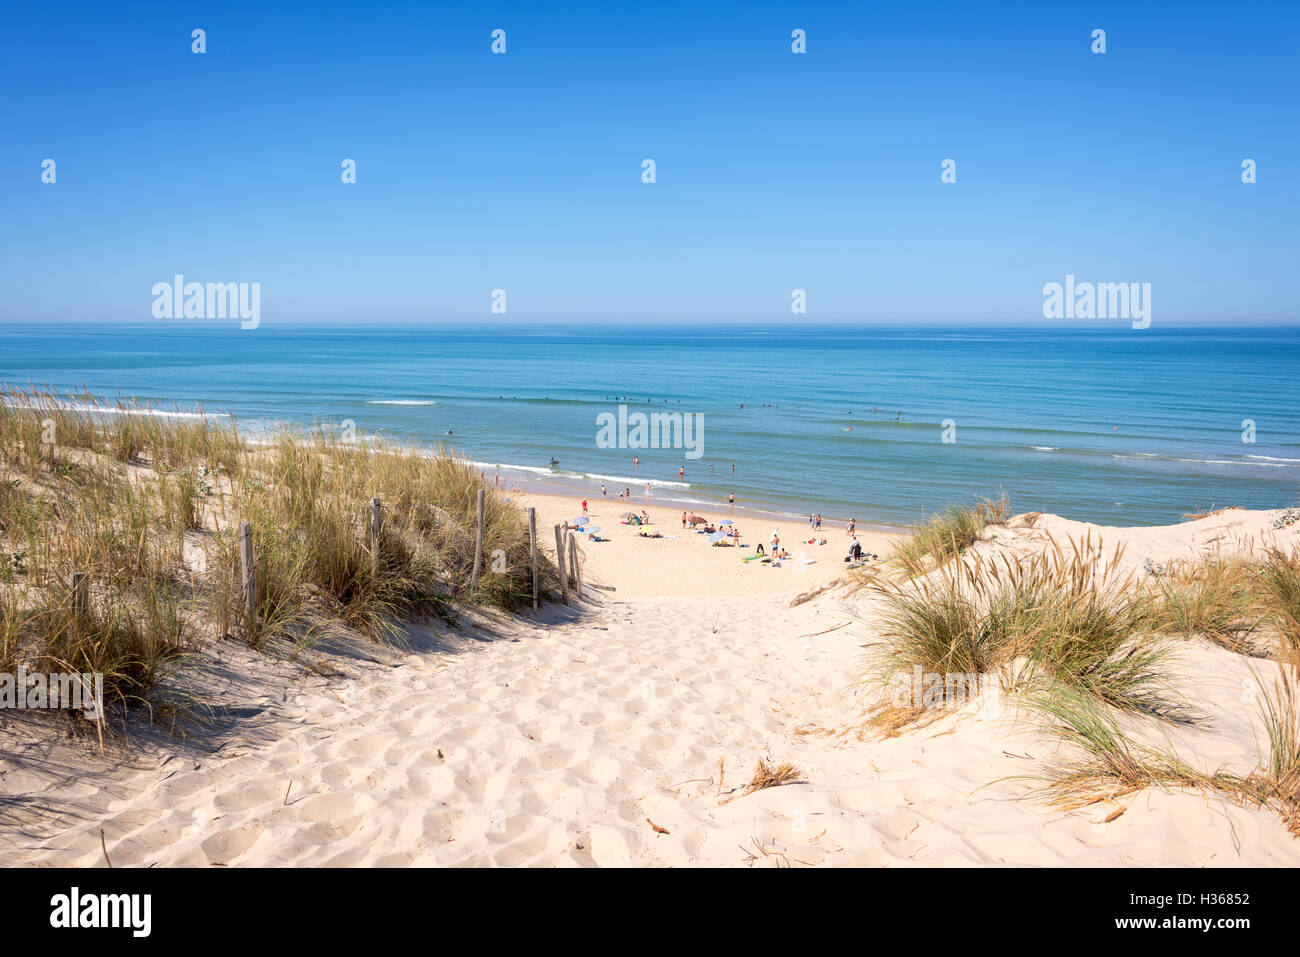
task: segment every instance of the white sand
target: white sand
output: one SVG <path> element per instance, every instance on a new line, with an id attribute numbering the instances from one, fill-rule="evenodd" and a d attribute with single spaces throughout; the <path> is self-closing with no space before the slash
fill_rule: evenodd
<path id="1" fill-rule="evenodd" d="M 609 517 L 624 509 L 615 501 L 595 503 L 594 520 L 614 542 L 584 545 L 587 580 L 610 586 L 578 610 L 552 608 L 528 622 L 487 614 L 456 632 L 432 626 L 413 636 L 414 655 L 367 652 L 374 660 L 333 656 L 345 676 L 327 679 L 225 645 L 218 653 L 234 677 L 224 691 L 234 707 L 255 711 L 193 741 L 151 741 L 133 768 L 87 755 L 65 743 L 5 745 L 3 790 L 23 798 L 0 831 L 0 857 L 7 863 L 102 866 L 101 826 L 113 865 L 765 865 L 1300 865 L 1300 844 L 1274 815 L 1199 794 L 1153 790 L 1073 814 L 1047 809 L 1034 800 L 1030 781 L 1001 779 L 1039 773 L 1053 746 L 1008 712 L 983 713 L 974 705 L 923 729 L 885 740 L 860 732 L 866 697 L 859 689 L 862 644 L 870 638 L 872 604 L 860 591 L 845 604 L 831 592 L 792 609 L 789 598 L 842 573 L 843 529 L 824 531 L 831 545 L 805 547 L 818 561 L 802 569 L 746 566 L 734 550 L 710 548 L 699 535 L 645 542 Z M 1260 730 L 1242 689 L 1276 669 L 1195 640 L 1186 644 L 1180 663 L 1185 688 L 1216 720 L 1211 727 L 1174 738 L 1183 755 L 1209 766 L 1254 764 Z M 1127 542 L 1126 562 L 1166 561 L 1240 537 L 1260 543 L 1272 513 L 1238 512 L 1164 529 L 1095 529 L 1109 542 Z M 1040 549 L 1042 533 L 1077 534 L 1086 527 L 1045 515 L 1033 529 L 999 529 L 987 548 Z M 802 782 L 743 794 L 756 762 L 762 756 L 799 767 Z M 579 513 L 569 501 L 536 500 L 544 528 Z M 769 523 L 738 519 L 749 543 L 771 532 Z M 650 508 L 666 533 L 680 534 L 680 510 L 672 523 Z"/>

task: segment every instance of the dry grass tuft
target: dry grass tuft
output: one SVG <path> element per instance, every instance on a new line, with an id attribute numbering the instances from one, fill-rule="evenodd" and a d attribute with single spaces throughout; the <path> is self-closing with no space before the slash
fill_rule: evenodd
<path id="1" fill-rule="evenodd" d="M 801 782 L 801 772 L 787 761 L 779 764 L 769 764 L 765 759 L 760 757 L 757 763 L 751 780 L 743 793 L 750 794 L 762 789 L 781 786 Z"/>
<path id="2" fill-rule="evenodd" d="M 1221 508 L 1215 508 L 1212 506 L 1210 510 L 1191 513 L 1184 513 L 1182 516 L 1182 521 L 1187 522 L 1199 520 L 1205 518 L 1216 516 L 1227 512 L 1240 509 L 1240 506 L 1229 506 Z"/>

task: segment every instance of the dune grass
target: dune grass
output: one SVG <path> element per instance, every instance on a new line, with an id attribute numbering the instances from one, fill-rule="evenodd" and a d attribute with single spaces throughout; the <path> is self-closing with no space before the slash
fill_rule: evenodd
<path id="1" fill-rule="evenodd" d="M 1249 792 L 1261 806 L 1270 806 L 1277 810 L 1293 833 L 1300 835 L 1300 653 L 1290 659 L 1283 667 L 1271 690 L 1267 691 L 1260 705 L 1260 715 L 1269 743 L 1269 752 L 1261 770 L 1246 781 Z"/>
<path id="2" fill-rule="evenodd" d="M 914 527 L 910 536 L 895 545 L 892 560 L 913 577 L 921 576 L 933 568 L 944 564 L 959 556 L 983 535 L 987 527 L 1004 523 L 1010 516 L 1009 498 L 1003 492 L 998 499 L 980 498 L 970 506 L 954 506 L 935 516 L 925 523 Z"/>
<path id="3" fill-rule="evenodd" d="M 406 619 L 433 614 L 450 620 L 458 603 L 476 603 L 513 611 L 532 601 L 526 519 L 520 509 L 486 486 L 471 464 L 448 450 L 402 446 L 378 439 L 363 444 L 344 442 L 339 431 L 322 426 L 304 434 L 282 429 L 267 443 L 249 444 L 233 422 L 181 411 L 166 414 L 122 400 L 101 405 L 88 395 L 58 396 L 48 390 L 0 391 L 0 665 L 9 672 L 18 665 L 104 673 L 106 694 L 123 701 L 145 700 L 171 661 L 208 641 L 234 637 L 259 650 L 300 645 L 329 621 L 347 625 L 378 643 L 400 642 Z M 259 585 L 256 616 L 245 617 L 237 536 L 243 521 L 251 523 Z M 486 488 L 484 566 L 476 589 L 470 589 L 475 539 L 476 499 Z M 72 572 L 86 572 L 93 583 L 88 614 L 72 619 L 67 584 Z M 539 553 L 541 592 L 549 600 L 558 589 L 558 573 Z M 376 549 L 370 533 L 370 500 L 381 498 L 384 518 Z"/>
<path id="4" fill-rule="evenodd" d="M 1158 629 L 1163 633 L 1186 637 L 1200 636 L 1233 652 L 1254 656 L 1261 656 L 1266 651 L 1258 639 L 1259 617 L 1258 596 L 1253 582 L 1251 562 L 1239 557 L 1214 555 L 1200 562 L 1173 564 L 1165 575 L 1158 579 L 1153 615 Z"/>
<path id="5" fill-rule="evenodd" d="M 1025 703 L 1040 716 L 1040 729 L 1065 745 L 1064 751 L 1049 762 L 1041 779 L 1047 803 L 1071 811 L 1103 801 L 1114 801 L 1148 787 L 1191 790 L 1214 794 L 1240 806 L 1265 808 L 1277 814 L 1290 831 L 1300 837 L 1300 681 L 1295 661 L 1283 662 L 1272 688 L 1266 689 L 1258 710 L 1268 744 L 1268 753 L 1260 758 L 1258 767 L 1247 775 L 1224 769 L 1202 771 L 1181 758 L 1171 746 L 1155 747 L 1137 744 L 1124 734 L 1114 715 L 1103 703 L 1065 687 L 1026 696 Z"/>
<path id="6" fill-rule="evenodd" d="M 1052 539 L 1043 553 L 1019 557 L 957 552 L 914 577 L 873 579 L 868 586 L 879 596 L 881 644 L 871 647 L 870 681 L 881 683 L 896 672 L 965 673 L 1010 675 L 1018 702 L 1039 718 L 1040 729 L 1064 746 L 1040 777 L 1048 804 L 1072 810 L 1119 799 L 1145 788 L 1184 789 L 1214 794 L 1239 805 L 1266 808 L 1278 814 L 1293 833 L 1300 834 L 1300 580 L 1300 549 L 1271 548 L 1261 555 L 1211 556 L 1200 561 L 1177 563 L 1155 581 L 1121 572 L 1123 549 L 1108 552 L 1087 537 L 1064 548 Z M 1167 723 L 1191 723 L 1200 719 L 1178 692 L 1177 639 L 1205 638 L 1234 653 L 1276 658 L 1279 677 L 1264 691 L 1257 718 L 1268 746 L 1253 771 L 1201 770 L 1179 756 L 1173 747 L 1141 744 L 1122 729 L 1121 719 L 1154 730 Z M 871 722 L 888 734 L 933 721 L 937 708 L 883 708 L 874 711 Z"/>
<path id="7" fill-rule="evenodd" d="M 1043 779 L 1046 803 L 1071 811 L 1103 801 L 1114 801 L 1148 787 L 1218 790 L 1240 798 L 1234 778 L 1225 772 L 1203 773 L 1168 750 L 1133 743 L 1123 732 L 1114 715 L 1102 701 L 1065 685 L 1030 693 L 1023 702 L 1040 716 L 1040 730 L 1065 744 L 1064 752 L 1047 762 Z"/>
<path id="8" fill-rule="evenodd" d="M 1022 660 L 1028 667 L 1015 669 L 1017 683 L 1026 687 L 1046 682 L 1074 689 L 1120 709 L 1182 721 L 1191 717 L 1171 684 L 1173 643 L 1149 632 L 1149 599 L 1131 578 L 1117 573 L 1122 551 L 1103 561 L 1101 544 L 1087 539 L 1064 548 L 1051 539 L 1047 552 L 1031 559 L 969 557 L 937 568 L 924 577 L 901 580 L 878 579 L 870 586 L 881 600 L 879 621 L 882 643 L 872 648 L 869 682 L 882 683 L 898 673 L 973 674 L 990 674 Z"/>
<path id="9" fill-rule="evenodd" d="M 1260 606 L 1266 619 L 1278 632 L 1286 654 L 1292 657 L 1300 656 L 1300 548 L 1293 548 L 1289 551 L 1274 547 L 1269 549 L 1257 566 L 1255 584 Z"/>

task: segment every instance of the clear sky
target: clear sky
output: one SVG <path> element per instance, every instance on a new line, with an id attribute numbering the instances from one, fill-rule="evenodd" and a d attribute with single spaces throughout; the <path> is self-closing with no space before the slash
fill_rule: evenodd
<path id="1" fill-rule="evenodd" d="M 1073 273 L 1081 280 L 1150 282 L 1156 321 L 1296 322 L 1300 314 L 1300 21 L 1299 3 L 445 3 L 7 3 L 0 13 L 0 291 L 0 320 L 150 321 L 153 284 L 182 272 L 188 281 L 261 282 L 262 322 L 488 322 L 491 290 L 503 288 L 513 321 L 791 322 L 791 289 L 806 289 L 810 322 L 1042 321 L 1042 286 Z M 340 182 L 342 160 L 356 160 L 357 183 Z M 793 29 L 806 30 L 807 54 L 791 53 Z M 1258 183 L 1241 183 L 1244 158 L 1256 160 Z M 207 53 L 191 53 L 192 29 L 205 29 Z M 493 29 L 506 30 L 507 53 L 490 52 Z M 943 160 L 956 160 L 956 183 L 940 183 Z M 644 158 L 656 161 L 657 183 L 641 182 Z M 1106 53 L 1091 52 L 1093 29 L 1106 30 Z M 41 183 L 44 159 L 56 160 L 56 183 Z"/>

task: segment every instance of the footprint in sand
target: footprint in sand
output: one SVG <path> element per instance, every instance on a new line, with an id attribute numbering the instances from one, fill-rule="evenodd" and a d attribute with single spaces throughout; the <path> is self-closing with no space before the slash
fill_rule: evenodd
<path id="1" fill-rule="evenodd" d="M 358 797 L 347 793 L 330 793 L 311 797 L 299 806 L 298 813 L 304 821 L 311 823 L 336 821 L 358 811 Z"/>
<path id="2" fill-rule="evenodd" d="M 218 813 L 242 812 L 266 804 L 283 795 L 283 790 L 278 782 L 265 782 L 252 785 L 238 784 L 231 790 L 216 796 L 212 802 Z"/>
<path id="3" fill-rule="evenodd" d="M 229 864 L 250 849 L 262 835 L 262 829 L 254 825 L 218 832 L 200 843 L 200 847 L 209 863 Z"/>

